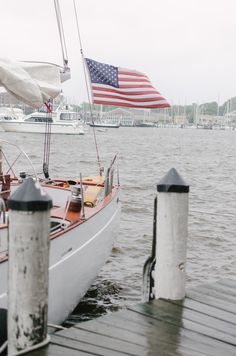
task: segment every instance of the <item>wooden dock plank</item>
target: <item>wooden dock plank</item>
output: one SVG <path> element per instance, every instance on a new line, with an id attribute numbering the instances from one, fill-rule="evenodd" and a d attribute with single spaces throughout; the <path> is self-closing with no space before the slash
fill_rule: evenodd
<path id="1" fill-rule="evenodd" d="M 163 341 L 158 339 L 153 334 L 152 339 L 152 343 L 149 337 L 146 341 L 147 347 L 142 349 L 141 352 L 137 348 L 132 342 L 133 341 L 129 342 L 129 337 L 125 337 L 126 344 L 129 344 L 129 349 L 123 348 L 119 354 L 120 355 L 128 354 L 129 355 L 150 355 L 153 350 L 155 350 L 155 354 L 157 354 L 157 350 L 159 355 L 176 355 L 176 351 L 181 349 L 182 355 L 190 355 L 188 354 L 199 356 L 203 354 L 200 352 L 184 346 L 180 344 L 177 346 L 173 344 L 168 340 Z M 113 346 L 114 338 L 114 334 L 113 337 L 110 337 L 110 341 L 108 345 L 102 349 L 101 355 L 110 355 L 114 353 Z M 90 341 L 89 333 L 93 333 L 93 330 L 86 330 L 88 337 L 88 341 Z M 80 338 L 81 332 L 81 328 L 78 331 L 77 337 Z M 211 353 L 206 355 L 216 355 Z M 117 349 L 116 352 L 117 355 Z"/>
<path id="2" fill-rule="evenodd" d="M 167 304 L 166 302 L 158 300 L 154 301 L 146 304 L 139 304 L 129 308 L 130 309 L 163 321 L 197 332 L 216 339 L 221 340 L 232 345 L 236 346 L 236 340 L 231 334 L 225 333 L 223 329 L 221 329 L 222 325 L 217 319 L 211 318 L 203 318 L 201 323 L 200 314 L 197 320 L 193 315 L 193 320 L 191 320 L 191 313 L 186 317 L 185 308 L 183 311 L 181 308 L 175 309 L 173 304 L 168 303 L 168 308 L 165 304 Z M 187 319 L 188 316 L 190 319 Z"/>
<path id="3" fill-rule="evenodd" d="M 209 338 L 205 335 L 196 332 L 171 324 L 158 320 L 152 318 L 142 314 L 136 313 L 131 314 L 126 312 L 126 314 L 122 317 L 121 312 L 114 314 L 112 319 L 109 319 L 109 323 L 113 322 L 117 325 L 124 324 L 124 328 L 134 329 L 138 336 L 140 332 L 145 335 L 154 334 L 156 338 L 160 339 L 163 338 L 170 340 L 171 339 L 172 341 L 175 335 L 181 335 L 181 339 L 185 342 L 190 342 L 191 348 L 193 343 L 200 344 L 204 344 L 216 347 L 216 344 L 219 349 L 225 350 L 227 349 L 232 350 L 232 346 L 228 347 L 228 344 L 225 344 L 224 342 Z M 118 322 L 121 317 L 125 319 Z"/>
<path id="4" fill-rule="evenodd" d="M 55 345 L 51 344 L 47 346 L 34 351 L 32 351 L 29 353 L 27 353 L 27 355 L 34 356 L 79 356 L 77 355 L 84 356 L 88 356 L 88 353 L 86 353 L 80 352 L 78 355 L 78 351 L 71 348 Z"/>
<path id="5" fill-rule="evenodd" d="M 236 324 L 236 314 L 234 314 L 211 305 L 205 304 L 196 300 L 194 300 L 190 298 L 186 298 L 182 301 L 172 301 L 173 304 L 176 304 L 182 307 L 197 311 L 199 311 L 199 310 L 203 313 L 227 322 L 229 323 Z"/>
<path id="6" fill-rule="evenodd" d="M 213 327 L 214 329 L 236 337 L 236 325 L 230 321 L 230 322 L 220 319 L 216 316 L 211 316 L 211 309 L 205 308 L 205 313 L 202 312 L 201 305 L 199 305 L 200 309 L 196 310 L 187 308 L 186 309 L 185 304 L 181 305 L 169 301 L 159 300 L 157 305 L 161 306 L 163 312 L 167 312 L 172 315 L 177 316 L 178 319 L 180 316 L 183 323 L 186 320 L 192 321 L 200 325 L 203 325 L 209 327 Z"/>
<path id="7" fill-rule="evenodd" d="M 146 353 L 147 349 L 146 345 L 132 344 L 125 340 L 116 339 L 116 335 L 113 335 L 113 338 L 106 335 L 103 335 L 92 332 L 86 332 L 85 330 L 79 329 L 73 327 L 73 328 L 68 329 L 56 334 L 63 336 L 65 338 L 67 337 L 74 340 L 79 340 L 88 343 L 92 345 L 96 345 L 106 350 L 126 353 L 130 355 L 142 355 Z"/>
<path id="8" fill-rule="evenodd" d="M 167 351 L 174 354 L 176 351 L 177 345 L 174 340 L 174 336 L 176 333 L 171 335 L 171 337 L 166 338 L 166 335 L 161 337 L 157 332 L 150 332 L 150 329 L 145 332 L 141 332 L 142 326 L 135 325 L 139 328 L 132 327 L 129 331 L 125 326 L 126 320 L 123 320 L 122 325 L 117 323 L 117 321 L 109 324 L 109 320 L 113 320 L 113 318 L 109 318 L 108 322 L 100 320 L 96 323 L 84 323 L 76 326 L 74 326 L 80 330 L 85 330 L 91 332 L 95 332 L 101 335 L 110 335 L 111 339 L 115 337 L 120 340 L 126 341 L 130 344 L 138 345 L 142 345 L 146 347 L 150 351 L 150 344 L 155 349 L 163 353 Z M 199 350 L 196 350 L 195 348 L 185 344 L 184 346 L 179 344 L 178 343 L 178 347 L 181 347 L 183 351 L 194 352 L 199 355 Z M 129 319 L 130 311 L 127 316 Z M 138 328 L 141 330 L 139 332 Z"/>
<path id="9" fill-rule="evenodd" d="M 89 321 L 80 323 L 70 328 L 58 332 L 52 335 L 50 345 L 42 349 L 29 353 L 29 356 L 65 356 L 86 355 L 119 356 L 123 355 L 180 356 L 236 356 L 236 312 L 235 297 L 236 281 L 222 280 L 209 285 L 199 286 L 188 291 L 185 300 L 179 301 L 156 300 L 146 303 L 142 303 L 128 307 L 127 310 L 123 310 Z"/>
<path id="10" fill-rule="evenodd" d="M 228 292 L 226 288 L 224 290 L 223 286 L 217 285 L 216 284 L 214 288 L 209 286 L 201 286 L 200 291 L 203 294 L 207 296 L 211 296 L 221 300 L 224 301 L 231 303 L 235 303 L 235 296 L 230 293 L 227 294 L 227 291 Z M 192 291 L 199 291 L 199 288 L 193 288 Z"/>
<path id="11" fill-rule="evenodd" d="M 132 340 L 132 342 L 141 342 L 140 340 L 145 337 L 147 346 L 159 350 L 162 346 L 166 349 L 175 351 L 181 347 L 184 350 L 189 353 L 203 354 L 204 353 L 211 355 L 218 355 L 220 356 L 227 351 L 233 351 L 232 347 L 208 338 L 203 335 L 194 333 L 190 331 L 183 329 L 177 327 L 158 320 L 153 319 L 135 312 L 125 311 L 125 313 L 120 312 L 112 314 L 112 317 L 103 317 L 98 320 L 96 324 L 87 322 L 88 323 L 82 323 L 75 326 L 77 328 L 82 328 L 85 330 L 93 330 L 100 333 L 107 333 L 107 330 L 114 335 L 119 335 L 119 330 L 122 330 L 127 340 L 128 340 L 130 332 L 136 335 L 136 340 Z M 217 345 L 217 352 L 216 349 L 216 343 Z"/>
<path id="12" fill-rule="evenodd" d="M 76 350 L 76 355 L 84 354 L 89 355 L 87 354 L 110 356 L 110 355 L 115 356 L 120 356 L 124 353 L 120 351 L 115 351 L 108 348 L 102 347 L 95 345 L 94 344 L 89 342 L 89 337 L 87 341 L 82 337 L 74 338 L 73 336 L 71 337 L 66 337 L 60 336 L 56 333 L 54 336 L 53 334 L 52 343 L 54 345 L 63 345 L 64 349 L 69 349 Z M 69 353 L 68 356 L 70 356 L 70 354 Z"/>
<path id="13" fill-rule="evenodd" d="M 214 306 L 222 310 L 227 311 L 233 314 L 236 314 L 236 304 L 231 302 L 225 301 L 224 299 L 214 296 L 201 293 L 201 291 L 193 290 L 191 290 L 187 292 L 186 297 L 194 300 L 198 301 L 207 305 Z"/>

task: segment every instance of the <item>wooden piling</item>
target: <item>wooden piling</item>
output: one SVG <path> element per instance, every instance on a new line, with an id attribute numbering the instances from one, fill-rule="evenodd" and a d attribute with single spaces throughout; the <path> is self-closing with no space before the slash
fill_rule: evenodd
<path id="1" fill-rule="evenodd" d="M 158 196 L 157 219 L 156 244 L 156 262 L 154 274 L 154 293 L 156 299 L 162 298 L 176 300 L 184 298 L 185 294 L 185 279 L 187 239 L 188 231 L 188 197 L 189 187 L 173 167 L 161 180 L 157 186 Z"/>
<path id="2" fill-rule="evenodd" d="M 47 338 L 47 320 L 48 298 L 48 278 L 49 256 L 50 209 L 52 205 L 51 199 L 32 178 L 27 178 L 9 199 L 9 291 L 8 314 L 8 356 L 13 355 L 20 351 L 31 349 L 33 345 L 41 343 Z"/>

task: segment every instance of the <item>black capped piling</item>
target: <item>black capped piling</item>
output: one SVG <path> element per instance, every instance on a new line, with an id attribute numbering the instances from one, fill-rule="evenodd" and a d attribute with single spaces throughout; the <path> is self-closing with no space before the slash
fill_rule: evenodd
<path id="1" fill-rule="evenodd" d="M 188 206 L 188 200 L 189 186 L 173 167 L 160 181 L 157 185 L 158 197 L 156 243 L 156 261 L 154 277 L 154 293 L 156 299 L 162 298 L 176 300 L 184 298 L 185 294 L 186 254 L 187 244 Z"/>
<path id="2" fill-rule="evenodd" d="M 26 351 L 34 345 L 44 342 L 47 338 L 48 281 L 49 251 L 50 213 L 50 209 L 52 206 L 52 200 L 43 190 L 40 185 L 31 178 L 26 178 L 16 191 L 10 196 L 8 205 L 9 209 L 9 295 L 8 318 L 8 354 L 13 355 L 20 351 Z"/>

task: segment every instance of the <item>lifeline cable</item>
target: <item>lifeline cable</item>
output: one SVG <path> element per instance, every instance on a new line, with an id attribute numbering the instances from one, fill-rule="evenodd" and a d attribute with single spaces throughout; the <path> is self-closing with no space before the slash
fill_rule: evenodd
<path id="1" fill-rule="evenodd" d="M 52 102 L 51 104 L 49 100 L 48 102 L 45 102 L 45 105 L 47 109 L 46 120 L 45 127 L 44 146 L 44 152 L 43 165 L 43 169 L 44 175 L 46 179 L 49 179 L 49 162 L 50 154 L 51 136 L 51 132 L 52 112 Z"/>

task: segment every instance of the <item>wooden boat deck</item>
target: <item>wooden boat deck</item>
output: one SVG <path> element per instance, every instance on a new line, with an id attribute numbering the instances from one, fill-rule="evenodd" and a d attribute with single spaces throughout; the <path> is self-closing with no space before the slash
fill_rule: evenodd
<path id="1" fill-rule="evenodd" d="M 162 300 L 157 300 L 146 303 L 141 303 L 120 311 L 89 321 L 78 324 L 72 327 L 52 334 L 50 345 L 28 354 L 32 356 L 51 356 L 99 355 L 109 356 L 122 355 L 150 355 L 161 356 L 170 355 L 177 356 L 184 355 L 197 356 L 208 355 L 217 356 L 236 355 L 236 280 L 219 280 L 221 281 L 208 285 L 199 286 L 188 291 L 185 300 L 173 302 Z"/>

